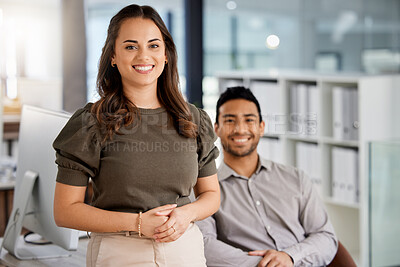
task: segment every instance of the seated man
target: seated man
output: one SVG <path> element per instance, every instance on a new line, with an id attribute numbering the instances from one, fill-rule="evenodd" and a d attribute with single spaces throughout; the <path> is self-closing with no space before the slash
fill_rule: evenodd
<path id="1" fill-rule="evenodd" d="M 208 266 L 238 266 L 242 267 L 269 266 L 326 266 L 333 258 L 337 250 L 338 243 L 324 207 L 311 182 L 304 172 L 293 167 L 280 164 L 259 157 L 256 149 L 260 138 L 264 132 L 265 123 L 262 119 L 259 103 L 250 90 L 243 87 L 233 87 L 224 92 L 220 97 L 217 104 L 217 116 L 215 126 L 215 131 L 220 138 L 223 148 L 224 161 L 218 169 L 218 174 L 221 190 L 221 205 L 219 211 L 212 216 L 197 223 L 204 236 L 205 254 Z"/>

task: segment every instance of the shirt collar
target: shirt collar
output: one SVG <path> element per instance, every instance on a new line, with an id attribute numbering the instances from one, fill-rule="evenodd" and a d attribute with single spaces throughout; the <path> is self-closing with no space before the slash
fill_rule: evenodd
<path id="1" fill-rule="evenodd" d="M 232 176 L 240 178 L 242 178 L 242 176 L 238 174 L 230 167 L 223 161 L 218 169 L 218 175 L 219 181 L 222 181 Z M 259 158 L 257 168 L 255 173 L 258 174 L 261 170 L 262 167 L 269 171 L 271 170 L 272 162 L 263 158 L 259 155 Z"/>

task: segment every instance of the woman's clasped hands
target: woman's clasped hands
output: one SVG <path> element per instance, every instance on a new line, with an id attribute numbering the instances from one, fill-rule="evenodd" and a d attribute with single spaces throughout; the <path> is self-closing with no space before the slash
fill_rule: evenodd
<path id="1" fill-rule="evenodd" d="M 145 212 L 141 215 L 141 220 L 142 221 L 138 222 L 138 227 L 140 226 L 141 234 L 147 237 L 153 238 L 153 236 L 155 233 L 155 229 L 167 222 L 171 213 L 177 206 L 176 204 L 168 204 L 166 205 L 154 208 Z"/>
<path id="2" fill-rule="evenodd" d="M 189 225 L 193 220 L 193 219 L 190 213 L 190 209 L 186 209 L 184 206 L 177 208 L 177 204 L 169 204 L 167 205 L 161 206 L 150 210 L 142 214 L 141 232 L 145 236 L 150 237 L 154 239 L 158 242 L 171 242 L 176 240 L 185 233 Z"/>
<path id="3" fill-rule="evenodd" d="M 187 209 L 183 206 L 178 208 L 176 204 L 170 204 L 162 206 L 150 210 L 142 214 L 142 218 L 141 229 L 142 234 L 146 236 L 154 239 L 158 242 L 171 242 L 176 240 L 182 236 L 185 232 L 193 220 L 189 209 Z"/>

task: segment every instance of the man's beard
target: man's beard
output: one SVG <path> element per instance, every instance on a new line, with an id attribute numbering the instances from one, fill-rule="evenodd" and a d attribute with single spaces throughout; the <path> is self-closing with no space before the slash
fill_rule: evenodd
<path id="1" fill-rule="evenodd" d="M 234 150 L 229 147 L 229 145 L 226 145 L 222 143 L 223 148 L 225 152 L 230 154 L 236 157 L 244 157 L 249 155 L 257 148 L 258 142 L 251 144 L 250 148 L 248 150 L 241 152 L 241 153 Z"/>

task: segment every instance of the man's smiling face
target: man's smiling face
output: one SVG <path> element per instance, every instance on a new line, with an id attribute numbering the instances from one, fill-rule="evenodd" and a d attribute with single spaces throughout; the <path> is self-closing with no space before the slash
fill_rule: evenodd
<path id="1" fill-rule="evenodd" d="M 256 149 L 260 138 L 263 134 L 265 125 L 263 121 L 261 123 L 257 107 L 253 102 L 243 99 L 233 99 L 235 100 L 230 100 L 221 105 L 219 109 L 218 123 L 215 124 L 215 132 L 220 138 L 225 152 L 237 157 L 242 157 L 247 156 L 253 153 L 257 153 Z"/>

